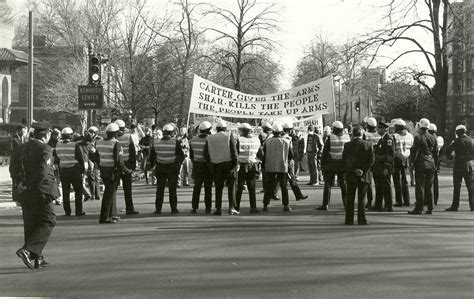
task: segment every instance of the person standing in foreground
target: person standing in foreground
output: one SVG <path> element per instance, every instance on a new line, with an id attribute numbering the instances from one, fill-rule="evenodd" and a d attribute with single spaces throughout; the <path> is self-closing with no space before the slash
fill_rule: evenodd
<path id="1" fill-rule="evenodd" d="M 164 198 L 164 192 L 166 184 L 168 184 L 169 194 L 169 201 L 171 209 L 171 214 L 177 214 L 180 212 L 177 208 L 177 192 L 178 176 L 181 165 L 184 159 L 184 155 L 181 144 L 177 139 L 173 137 L 174 131 L 174 127 L 172 124 L 168 124 L 163 127 L 163 138 L 154 140 L 150 153 L 150 162 L 154 170 L 157 181 L 157 185 L 155 203 L 155 214 L 161 214 Z"/>
<path id="2" fill-rule="evenodd" d="M 191 214 L 196 214 L 199 206 L 199 199 L 202 186 L 204 183 L 204 191 L 205 213 L 210 215 L 212 207 L 212 174 L 207 167 L 204 156 L 204 149 L 206 142 L 206 138 L 211 134 L 210 132 L 212 125 L 209 121 L 203 121 L 199 126 L 199 135 L 194 137 L 189 143 L 190 158 L 193 164 L 192 176 L 194 180 L 192 199 L 192 207 Z"/>
<path id="3" fill-rule="evenodd" d="M 21 124 L 17 126 L 16 130 L 16 134 L 12 137 L 11 138 L 10 143 L 11 157 L 12 159 L 21 144 L 25 143 L 26 139 L 26 134 L 27 130 L 26 126 L 25 126 Z M 18 198 L 17 190 L 18 190 L 17 186 L 19 182 L 17 182 L 13 177 L 12 179 L 12 200 L 17 202 L 18 201 L 17 196 Z"/>
<path id="4" fill-rule="evenodd" d="M 364 140 L 365 140 L 371 143 L 371 144 L 373 148 L 375 144 L 377 144 L 381 137 L 378 133 L 377 130 L 377 122 L 375 118 L 371 117 L 367 117 L 365 125 L 367 131 L 364 134 Z M 369 181 L 369 185 L 367 191 L 367 202 L 366 207 L 368 210 L 372 210 L 372 203 L 374 200 L 373 182 L 374 182 L 372 170 L 369 174 L 370 178 Z"/>
<path id="5" fill-rule="evenodd" d="M 442 136 L 437 136 L 436 131 L 437 133 L 437 127 L 434 123 L 430 123 L 429 127 L 428 128 L 428 132 L 436 138 L 437 142 L 437 149 L 438 161 L 436 165 L 434 174 L 433 183 L 433 191 L 434 205 L 437 205 L 439 197 L 439 181 L 438 177 L 440 169 L 440 161 L 439 157 L 441 156 L 441 149 L 443 148 L 444 144 L 444 140 Z M 425 205 L 428 203 L 424 203 Z"/>
<path id="6" fill-rule="evenodd" d="M 395 151 L 395 143 L 393 137 L 388 132 L 389 125 L 383 122 L 379 122 L 377 129 L 378 133 L 381 137 L 378 142 L 374 146 L 375 162 L 373 168 L 373 174 L 376 190 L 375 202 L 373 208 L 374 211 L 383 212 L 393 212 L 393 205 L 391 185 L 391 178 L 393 171 L 393 167 Z M 384 202 L 384 208 L 381 207 Z"/>
<path id="7" fill-rule="evenodd" d="M 264 204 L 263 211 L 267 211 L 267 207 L 270 202 L 270 200 L 273 196 L 277 183 L 281 184 L 280 185 L 282 196 L 282 202 L 284 206 L 283 212 L 290 212 L 291 210 L 289 206 L 289 198 L 287 186 L 288 174 L 288 161 L 293 159 L 292 149 L 290 140 L 282 136 L 283 132 L 283 127 L 280 123 L 273 126 L 273 136 L 264 143 L 263 152 L 263 170 L 265 173 L 264 179 L 267 180 L 265 186 L 265 192 L 263 202 Z"/>
<path id="8" fill-rule="evenodd" d="M 207 139 L 204 150 L 204 158 L 213 175 L 215 184 L 215 204 L 216 210 L 214 215 L 222 215 L 222 194 L 225 182 L 227 184 L 228 192 L 228 200 L 229 204 L 228 211 L 229 215 L 237 215 L 241 214 L 235 209 L 236 204 L 235 195 L 235 184 L 236 178 L 237 156 L 236 143 L 232 134 L 226 132 L 227 128 L 227 123 L 221 119 L 216 125 L 217 134 L 208 136 Z"/>
<path id="9" fill-rule="evenodd" d="M 406 123 L 401 119 L 396 119 L 394 123 L 396 133 L 393 136 L 395 140 L 394 172 L 393 176 L 396 202 L 395 207 L 410 206 L 410 197 L 407 176 L 409 176 L 408 170 L 409 162 L 410 150 L 413 144 L 414 136 L 406 130 Z"/>
<path id="10" fill-rule="evenodd" d="M 48 264 L 43 257 L 43 250 L 51 234 L 56 223 L 56 217 L 54 210 L 53 201 L 58 195 L 58 189 L 52 166 L 52 149 L 47 144 L 50 137 L 50 127 L 49 123 L 44 122 L 42 123 L 35 123 L 31 126 L 34 128 L 33 139 L 22 145 L 17 152 L 17 158 L 15 162 L 15 177 L 20 178 L 25 189 L 19 195 L 23 213 L 25 242 L 22 248 L 16 251 L 17 256 L 22 259 L 25 265 L 31 269 L 48 266 Z"/>
<path id="11" fill-rule="evenodd" d="M 250 213 L 258 213 L 259 211 L 256 205 L 256 179 L 258 176 L 258 162 L 257 157 L 262 158 L 262 152 L 259 139 L 251 134 L 252 127 L 247 123 L 243 123 L 240 127 L 242 134 L 238 138 L 237 142 L 238 160 L 238 180 L 236 200 L 236 210 L 240 212 L 240 204 L 245 182 L 249 193 L 250 209 Z"/>
<path id="12" fill-rule="evenodd" d="M 320 136 L 316 133 L 313 125 L 309 125 L 308 130 L 306 150 L 308 165 L 308 169 L 310 177 L 310 181 L 307 185 L 315 186 L 319 186 L 319 178 L 322 174 L 318 172 L 318 158 L 321 155 L 323 146 L 322 141 Z"/>
<path id="13" fill-rule="evenodd" d="M 427 202 L 427 209 L 426 214 L 432 214 L 433 206 L 432 188 L 434 171 L 438 160 L 437 151 L 437 142 L 435 137 L 427 132 L 430 123 L 428 119 L 422 118 L 420 121 L 419 135 L 415 136 L 413 145 L 410 156 L 415 168 L 415 179 L 416 185 L 415 190 L 416 202 L 416 206 L 414 210 L 408 212 L 409 214 L 418 215 L 422 214 L 424 202 Z"/>
<path id="14" fill-rule="evenodd" d="M 449 159 L 452 159 L 452 152 L 455 152 L 453 175 L 453 200 L 451 206 L 445 210 L 448 211 L 458 211 L 460 199 L 460 191 L 463 177 L 468 193 L 468 199 L 471 212 L 474 211 L 473 184 L 474 160 L 474 144 L 473 139 L 466 134 L 467 130 L 464 125 L 458 125 L 455 130 L 457 137 L 447 148 L 446 154 Z"/>
<path id="15" fill-rule="evenodd" d="M 356 190 L 358 191 L 358 215 L 357 219 L 359 225 L 367 225 L 368 223 L 365 216 L 365 210 L 364 199 L 371 179 L 370 170 L 374 162 L 374 157 L 373 148 L 371 143 L 362 139 L 364 129 L 360 125 L 353 126 L 352 135 L 353 133 L 352 140 L 344 144 L 343 156 L 343 160 L 345 164 L 345 174 L 347 186 L 346 208 L 345 225 L 352 225 L 354 216 L 354 205 Z"/>
<path id="16" fill-rule="evenodd" d="M 111 223 L 115 223 L 121 218 L 117 216 L 116 203 L 116 194 L 121 171 L 131 171 L 124 167 L 122 159 L 123 152 L 120 144 L 117 139 L 119 132 L 119 125 L 112 123 L 106 127 L 107 138 L 101 140 L 97 140 L 96 145 L 96 156 L 95 160 L 98 161 L 100 169 L 100 175 L 104 184 L 105 188 L 102 199 L 99 221 L 100 224 Z"/>

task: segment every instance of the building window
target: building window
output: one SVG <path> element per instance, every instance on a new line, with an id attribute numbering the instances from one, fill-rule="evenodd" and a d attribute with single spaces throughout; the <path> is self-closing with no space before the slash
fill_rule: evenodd
<path id="1" fill-rule="evenodd" d="M 470 61 L 471 59 L 471 70 L 473 70 L 474 72 L 474 55 L 472 55 Z"/>
<path id="2" fill-rule="evenodd" d="M 464 81 L 460 80 L 458 82 L 457 80 L 454 91 L 456 93 L 462 93 L 463 91 L 463 82 Z"/>

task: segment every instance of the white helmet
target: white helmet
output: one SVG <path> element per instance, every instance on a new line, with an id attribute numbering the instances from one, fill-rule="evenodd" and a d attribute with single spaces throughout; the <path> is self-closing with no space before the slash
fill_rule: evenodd
<path id="1" fill-rule="evenodd" d="M 428 126 L 428 130 L 431 131 L 437 132 L 437 127 L 434 123 L 430 123 Z"/>
<path id="2" fill-rule="evenodd" d="M 115 125 L 116 123 L 119 127 L 120 128 L 125 128 L 125 122 L 123 120 L 119 119 L 118 118 L 115 122 Z"/>
<path id="3" fill-rule="evenodd" d="M 227 128 L 227 122 L 221 119 L 216 123 L 216 127 L 219 128 Z"/>
<path id="4" fill-rule="evenodd" d="M 97 127 L 93 126 L 91 126 L 88 130 L 90 133 L 92 131 L 96 133 L 99 131 Z"/>
<path id="5" fill-rule="evenodd" d="M 242 123 L 239 128 L 241 129 L 245 129 L 250 130 L 252 129 L 252 126 L 250 124 L 246 123 Z"/>
<path id="6" fill-rule="evenodd" d="M 401 126 L 405 127 L 406 125 L 405 121 L 402 119 L 395 119 L 394 121 L 394 125 Z"/>
<path id="7" fill-rule="evenodd" d="M 69 135 L 73 134 L 73 130 L 69 127 L 66 127 L 60 132 L 64 135 Z"/>
<path id="8" fill-rule="evenodd" d="M 212 124 L 208 121 L 203 121 L 199 126 L 199 130 L 202 131 L 206 130 L 211 128 Z"/>
<path id="9" fill-rule="evenodd" d="M 342 122 L 338 121 L 336 121 L 332 123 L 332 127 L 335 128 L 339 129 L 343 129 L 343 125 Z"/>
<path id="10" fill-rule="evenodd" d="M 425 118 L 421 118 L 419 124 L 420 122 L 420 128 L 428 128 L 428 127 L 430 123 L 431 122 L 427 119 Z"/>
<path id="11" fill-rule="evenodd" d="M 285 124 L 284 122 L 283 129 L 293 129 L 293 127 L 294 127 L 292 122 L 286 122 Z"/>
<path id="12" fill-rule="evenodd" d="M 377 127 L 377 122 L 375 118 L 371 117 L 370 116 L 367 120 L 366 124 L 367 122 L 367 126 L 368 125 L 372 127 Z"/>
<path id="13" fill-rule="evenodd" d="M 283 130 L 283 126 L 279 123 L 277 123 L 273 125 L 272 130 L 272 131 L 277 132 L 282 132 Z"/>
<path id="14" fill-rule="evenodd" d="M 115 123 L 110 123 L 106 128 L 106 132 L 118 132 L 119 130 L 119 126 Z"/>
<path id="15" fill-rule="evenodd" d="M 323 128 L 323 132 L 331 132 L 331 127 L 327 126 L 326 126 Z"/>
<path id="16" fill-rule="evenodd" d="M 458 125 L 455 130 L 455 131 L 462 130 L 467 131 L 467 128 L 463 125 Z"/>
<path id="17" fill-rule="evenodd" d="M 163 131 L 166 132 L 173 132 L 174 130 L 174 126 L 171 124 L 167 124 L 163 127 Z"/>
<path id="18" fill-rule="evenodd" d="M 370 118 L 367 116 L 363 118 L 363 123 L 367 123 L 367 120 Z"/>

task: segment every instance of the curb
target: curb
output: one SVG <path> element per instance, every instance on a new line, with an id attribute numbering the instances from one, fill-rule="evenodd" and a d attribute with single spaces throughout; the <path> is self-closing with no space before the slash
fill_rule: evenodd
<path id="1" fill-rule="evenodd" d="M 17 202 L 10 201 L 6 201 L 4 202 L 0 202 L 0 209 L 8 209 L 19 208 L 19 206 L 15 203 Z"/>

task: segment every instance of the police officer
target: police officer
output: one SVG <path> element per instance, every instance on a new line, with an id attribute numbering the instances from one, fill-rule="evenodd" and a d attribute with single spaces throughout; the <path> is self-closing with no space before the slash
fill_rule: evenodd
<path id="1" fill-rule="evenodd" d="M 381 121 L 377 127 L 378 133 L 381 137 L 374 147 L 375 163 L 373 167 L 373 171 L 376 193 L 375 204 L 374 202 L 373 210 L 378 211 L 393 212 L 393 204 L 391 186 L 391 178 L 393 171 L 393 167 L 395 151 L 395 142 L 392 136 L 388 132 L 389 125 Z M 382 208 L 383 201 L 386 205 Z"/>
<path id="2" fill-rule="evenodd" d="M 86 212 L 83 212 L 82 201 L 83 190 L 82 179 L 82 174 L 84 170 L 84 162 L 78 143 L 71 141 L 73 133 L 73 131 L 70 127 L 66 127 L 61 131 L 62 140 L 57 145 L 55 150 L 59 164 L 61 185 L 62 185 L 63 205 L 66 217 L 71 215 L 70 196 L 70 186 L 73 186 L 75 194 L 75 216 L 84 216 Z"/>
<path id="3" fill-rule="evenodd" d="M 293 128 L 293 123 L 288 123 L 288 122 L 283 125 L 283 131 L 284 131 L 282 136 L 290 140 L 291 148 L 292 146 L 293 159 L 289 160 L 288 163 L 289 168 L 288 169 L 288 180 L 291 188 L 294 194 L 296 201 L 307 199 L 308 197 L 307 195 L 303 195 L 297 183 L 295 172 L 295 165 L 298 161 L 295 161 L 295 151 L 298 151 L 293 145 L 293 139 L 294 135 Z"/>
<path id="4" fill-rule="evenodd" d="M 222 201 L 222 193 L 225 183 L 227 184 L 228 192 L 229 209 L 228 211 L 229 215 L 238 215 L 239 213 L 235 208 L 235 182 L 236 178 L 237 156 L 236 143 L 232 134 L 226 132 L 227 128 L 227 123 L 222 120 L 217 122 L 216 127 L 217 133 L 213 135 L 208 136 L 204 152 L 206 162 L 212 170 L 215 184 L 215 194 L 216 198 L 215 202 L 216 210 L 214 215 L 221 215 Z"/>
<path id="5" fill-rule="evenodd" d="M 166 184 L 168 184 L 169 194 L 169 200 L 171 208 L 171 214 L 178 214 L 179 212 L 177 208 L 177 191 L 178 175 L 181 164 L 184 159 L 184 154 L 180 142 L 173 136 L 175 129 L 172 124 L 168 124 L 163 127 L 163 138 L 154 140 L 150 154 L 150 164 L 155 167 L 155 175 L 157 180 L 157 184 L 155 204 L 155 214 L 161 214 L 164 198 L 164 192 Z"/>
<path id="6" fill-rule="evenodd" d="M 289 169 L 288 161 L 293 159 L 292 149 L 290 140 L 282 136 L 283 132 L 283 127 L 280 123 L 273 124 L 273 136 L 264 143 L 263 152 L 263 171 L 266 173 L 264 177 L 266 181 L 264 198 L 263 201 L 264 204 L 263 211 L 267 211 L 267 207 L 270 203 L 272 197 L 277 184 L 278 182 L 280 185 L 282 196 L 282 202 L 284 206 L 283 212 L 290 212 L 291 210 L 289 206 L 289 198 L 287 186 L 288 174 L 288 167 Z"/>
<path id="7" fill-rule="evenodd" d="M 440 160 L 438 157 L 438 160 L 435 170 L 434 174 L 433 183 L 433 191 L 434 205 L 437 205 L 439 197 L 439 182 L 438 177 L 440 169 Z M 436 134 L 437 130 L 437 126 L 433 123 L 429 123 L 431 124 L 428 127 L 428 133 L 429 133 L 435 137 L 437 141 L 437 147 L 438 151 L 437 152 L 438 156 L 439 158 L 440 157 L 441 149 L 443 148 L 444 144 L 444 140 L 442 136 L 437 136 Z M 424 203 L 425 205 L 428 203 Z"/>
<path id="8" fill-rule="evenodd" d="M 26 142 L 26 138 L 27 128 L 22 124 L 21 124 L 17 126 L 15 135 L 11 138 L 10 143 L 11 157 L 12 159 L 17 150 L 20 145 Z M 12 178 L 12 197 L 13 201 L 18 201 L 17 186 L 19 182 L 16 181 L 15 178 Z M 11 163 L 10 166 L 11 168 Z"/>
<path id="9" fill-rule="evenodd" d="M 310 181 L 306 185 L 319 186 L 319 176 L 321 175 L 318 171 L 318 158 L 321 156 L 323 145 L 321 137 L 316 133 L 313 125 L 309 125 L 308 130 L 306 150 L 307 159 L 308 163 L 308 169 L 310 177 Z"/>
<path id="10" fill-rule="evenodd" d="M 345 223 L 347 225 L 352 225 L 354 216 L 354 205 L 356 190 L 358 190 L 358 225 L 367 225 L 368 223 L 366 219 L 365 212 L 364 199 L 369 183 L 370 176 L 368 174 L 374 162 L 374 157 L 372 144 L 370 142 L 363 140 L 363 126 L 355 125 L 352 131 L 352 140 L 344 144 L 343 156 L 343 160 L 345 164 L 345 170 L 347 185 L 347 201 Z"/>
<path id="11" fill-rule="evenodd" d="M 96 145 L 96 159 L 98 162 L 100 169 L 100 175 L 105 187 L 102 199 L 99 221 L 100 224 L 115 223 L 121 218 L 117 216 L 116 201 L 116 193 L 121 173 L 123 172 L 132 171 L 124 167 L 122 159 L 123 152 L 120 144 L 117 139 L 120 130 L 117 124 L 111 123 L 106 128 L 107 138 L 97 140 Z"/>
<path id="12" fill-rule="evenodd" d="M 212 126 L 210 122 L 204 120 L 199 126 L 199 135 L 190 140 L 190 157 L 193 164 L 193 169 L 192 174 L 194 181 L 192 200 L 192 208 L 191 213 L 196 214 L 199 204 L 199 199 L 202 186 L 204 182 L 204 194 L 205 210 L 206 214 L 210 214 L 212 207 L 212 173 L 210 173 L 204 158 L 204 149 L 206 142 L 206 138 L 211 134 L 210 131 Z"/>
<path id="13" fill-rule="evenodd" d="M 130 171 L 126 171 L 121 174 L 121 178 L 123 187 L 126 210 L 126 215 L 132 215 L 140 213 L 134 209 L 132 194 L 132 174 L 136 167 L 136 147 L 134 142 L 130 134 L 125 132 L 125 122 L 119 119 L 114 122 L 119 126 L 119 131 L 117 140 L 120 142 L 123 152 L 123 163 L 125 168 Z"/>
<path id="14" fill-rule="evenodd" d="M 259 135 L 259 139 L 261 143 L 261 147 L 263 151 L 263 146 L 265 142 L 273 136 L 272 127 L 271 123 L 267 121 L 262 121 L 262 131 Z M 265 192 L 267 179 L 266 181 L 265 177 L 265 173 L 266 172 L 262 171 L 262 184 L 263 190 L 261 191 Z M 277 185 L 275 187 L 272 198 L 276 200 L 279 200 L 277 193 L 277 188 L 276 190 Z"/>
<path id="15" fill-rule="evenodd" d="M 410 150 L 413 144 L 413 135 L 407 131 L 405 122 L 401 119 L 394 120 L 395 132 L 393 136 L 395 140 L 394 172 L 393 175 L 396 202 L 394 207 L 410 206 L 410 197 L 407 177 L 408 173 Z"/>
<path id="16" fill-rule="evenodd" d="M 377 144 L 381 137 L 378 133 L 377 130 L 377 123 L 376 119 L 372 117 L 368 117 L 365 125 L 367 130 L 364 134 L 364 139 L 370 143 L 372 143 L 371 144 L 373 148 L 375 144 Z M 372 182 L 374 181 L 373 178 L 373 174 L 371 170 L 368 174 L 369 178 L 368 177 L 369 185 L 367 188 L 367 201 L 366 208 L 370 210 L 372 209 L 372 204 L 374 196 L 373 195 L 373 190 L 372 186 L 373 186 Z"/>
<path id="17" fill-rule="evenodd" d="M 427 132 L 430 123 L 428 119 L 422 118 L 420 121 L 420 125 L 419 134 L 414 139 L 414 143 L 411 149 L 410 159 L 412 160 L 415 170 L 415 177 L 416 185 L 415 189 L 416 203 L 415 209 L 407 213 L 417 215 L 422 214 L 424 202 L 427 202 L 427 209 L 426 214 L 432 214 L 433 206 L 432 187 L 435 168 L 438 160 L 437 149 L 437 142 L 435 137 Z"/>
<path id="18" fill-rule="evenodd" d="M 332 123 L 332 131 L 334 132 L 329 135 L 324 145 L 322 156 L 322 164 L 324 179 L 323 204 L 315 209 L 326 211 L 330 202 L 331 192 L 331 188 L 334 182 L 335 176 L 337 175 L 338 182 L 341 189 L 342 201 L 345 207 L 346 187 L 344 176 L 344 171 L 345 165 L 342 159 L 342 155 L 344 147 L 344 144 L 350 141 L 349 135 L 343 133 L 343 124 L 339 120 Z"/>
<path id="19" fill-rule="evenodd" d="M 236 201 L 236 210 L 240 212 L 240 207 L 241 199 L 245 183 L 249 193 L 250 213 L 258 213 L 259 211 L 256 204 L 256 179 L 259 173 L 258 166 L 259 161 L 257 160 L 262 158 L 262 151 L 259 139 L 251 135 L 252 127 L 247 122 L 240 125 L 241 136 L 239 136 L 237 141 L 238 163 L 238 179 Z"/>
<path id="20" fill-rule="evenodd" d="M 99 131 L 97 127 L 91 126 L 88 131 L 86 138 L 86 143 L 90 148 L 89 153 L 90 168 L 89 168 L 87 181 L 91 192 L 91 199 L 100 200 L 100 177 L 99 166 L 98 161 L 94 160 L 94 154 L 96 151 L 96 141 L 103 139 L 99 135 Z"/>
<path id="21" fill-rule="evenodd" d="M 451 206 L 445 210 L 449 211 L 458 211 L 460 198 L 460 191 L 463 177 L 468 193 L 468 199 L 471 213 L 474 209 L 473 177 L 474 167 L 474 140 L 466 134 L 467 130 L 464 125 L 458 125 L 455 130 L 457 138 L 449 145 L 446 151 L 446 154 L 449 159 L 452 159 L 452 154 L 453 150 L 455 153 L 453 173 L 453 200 Z"/>
<path id="22" fill-rule="evenodd" d="M 24 236 L 25 242 L 23 246 L 16 251 L 17 256 L 22 259 L 25 265 L 31 269 L 49 266 L 43 257 L 43 250 L 49 238 L 56 223 L 56 217 L 54 212 L 53 199 L 59 195 L 52 167 L 52 150 L 47 144 L 50 137 L 50 127 L 49 123 L 34 123 L 32 126 L 34 130 L 33 138 L 19 147 L 14 161 L 15 167 L 13 168 L 14 176 L 21 179 L 22 185 L 25 189 L 19 195 L 23 212 L 24 228 Z"/>

